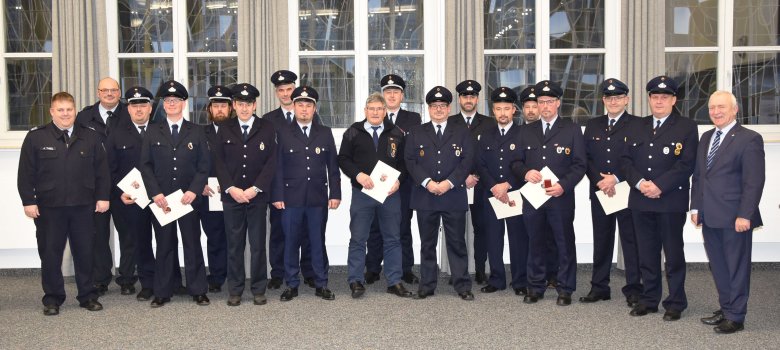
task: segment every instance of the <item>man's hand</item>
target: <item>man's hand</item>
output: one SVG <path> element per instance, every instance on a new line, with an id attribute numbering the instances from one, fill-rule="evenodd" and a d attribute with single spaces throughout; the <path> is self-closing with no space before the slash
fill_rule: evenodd
<path id="1" fill-rule="evenodd" d="M 602 179 L 597 183 L 597 187 L 604 193 L 611 197 L 614 195 L 614 187 L 617 183 L 614 175 L 601 173 Z"/>
<path id="2" fill-rule="evenodd" d="M 391 188 L 389 192 L 388 191 L 388 196 L 392 195 L 393 194 L 398 191 L 398 190 L 400 186 L 400 183 L 397 179 L 394 184 Z"/>
<path id="3" fill-rule="evenodd" d="M 535 184 L 540 182 L 541 180 L 542 182 L 542 177 L 541 173 L 537 170 L 529 170 L 526 174 L 524 179 L 528 182 Z"/>
<path id="4" fill-rule="evenodd" d="M 259 192 L 255 191 L 254 186 L 248 188 L 243 191 L 245 197 L 247 201 L 247 203 L 257 196 Z"/>
<path id="5" fill-rule="evenodd" d="M 478 177 L 472 174 L 470 174 L 467 178 L 465 182 L 467 188 L 470 189 L 474 187 L 478 183 L 479 179 Z"/>
<path id="6" fill-rule="evenodd" d="M 248 200 L 245 195 L 245 191 L 243 191 L 240 189 L 234 186 L 235 187 L 231 187 L 228 191 L 228 194 L 238 203 L 248 203 Z"/>
<path id="7" fill-rule="evenodd" d="M 205 185 L 202 195 L 205 196 L 212 197 L 215 192 L 213 189 L 212 190 L 208 184 L 206 185 Z"/>
<path id="8" fill-rule="evenodd" d="M 559 183 L 556 183 L 550 187 L 546 188 L 545 189 L 547 195 L 554 197 L 558 197 L 564 194 L 564 190 L 560 185 Z"/>
<path id="9" fill-rule="evenodd" d="M 357 182 L 364 188 L 369 190 L 373 188 L 374 184 L 370 176 L 362 172 L 360 172 L 356 177 Z"/>
<path id="10" fill-rule="evenodd" d="M 283 201 L 279 201 L 277 202 L 273 202 L 272 205 L 276 208 L 280 210 L 285 209 L 285 205 Z"/>
<path id="11" fill-rule="evenodd" d="M 110 205 L 109 201 L 102 200 L 98 200 L 96 203 L 95 212 L 99 213 L 103 213 L 107 211 L 108 210 Z"/>
<path id="12" fill-rule="evenodd" d="M 691 223 L 695 225 L 693 226 L 699 227 L 702 225 L 699 223 L 698 214 L 691 214 L 690 216 Z"/>
<path id="13" fill-rule="evenodd" d="M 640 185 L 640 190 L 645 196 L 649 198 L 654 199 L 660 198 L 660 196 L 662 192 L 653 182 L 649 180 L 644 180 Z"/>
<path id="14" fill-rule="evenodd" d="M 509 183 L 508 182 L 505 182 L 497 184 L 490 189 L 493 196 L 498 199 L 501 200 L 502 197 L 506 197 L 508 199 L 507 193 L 510 187 Z M 503 201 L 501 202 L 505 203 L 507 202 Z"/>
<path id="15" fill-rule="evenodd" d="M 738 232 L 745 232 L 749 230 L 751 225 L 750 220 L 738 217 L 735 221 L 735 231 Z"/>
<path id="16" fill-rule="evenodd" d="M 431 193 L 435 195 L 439 195 L 442 194 L 438 192 L 438 183 L 432 180 L 430 180 L 426 185 L 426 189 Z"/>
<path id="17" fill-rule="evenodd" d="M 35 219 L 39 217 L 40 215 L 39 210 L 37 205 L 28 205 L 23 207 L 24 208 L 24 212 L 27 217 Z"/>
<path id="18" fill-rule="evenodd" d="M 166 200 L 165 196 L 161 193 L 153 197 L 153 200 L 158 207 L 161 208 L 167 208 L 168 206 L 167 200 Z"/>
<path id="19" fill-rule="evenodd" d="M 446 181 L 438 182 L 437 185 L 437 189 L 438 195 L 442 195 L 444 194 L 451 189 L 451 186 L 449 181 L 445 180 Z"/>
<path id="20" fill-rule="evenodd" d="M 328 203 L 328 208 L 332 210 L 334 210 L 338 208 L 340 204 L 341 200 L 339 199 L 330 199 Z"/>
<path id="21" fill-rule="evenodd" d="M 186 191 L 182 197 L 181 202 L 182 204 L 187 205 L 191 204 L 195 199 L 196 198 L 196 194 L 194 192 L 190 191 Z"/>
<path id="22" fill-rule="evenodd" d="M 121 201 L 126 205 L 131 205 L 135 203 L 135 199 L 133 199 L 131 195 L 127 193 L 123 193 L 120 197 Z"/>

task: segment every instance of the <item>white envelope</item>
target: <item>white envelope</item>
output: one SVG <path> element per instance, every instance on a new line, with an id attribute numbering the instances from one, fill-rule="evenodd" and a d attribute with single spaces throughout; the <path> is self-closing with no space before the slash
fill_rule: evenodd
<path id="1" fill-rule="evenodd" d="M 600 190 L 596 191 L 596 195 L 604 210 L 606 215 L 608 215 L 627 208 L 629 199 L 630 187 L 626 181 L 623 181 L 615 185 L 615 193 L 613 197 L 609 197 Z"/>
<path id="2" fill-rule="evenodd" d="M 136 204 L 143 210 L 151 201 L 148 196 L 140 171 L 137 168 L 133 168 L 117 185 L 124 193 L 128 193 L 134 199 Z"/>
<path id="3" fill-rule="evenodd" d="M 209 211 L 223 211 L 223 208 L 221 198 L 222 192 L 219 185 L 217 177 L 208 177 L 208 186 L 215 192 L 212 196 L 208 197 L 208 201 Z"/>
<path id="4" fill-rule="evenodd" d="M 151 210 L 161 226 L 164 226 L 193 211 L 192 205 L 185 205 L 180 202 L 183 196 L 183 192 L 179 189 L 165 197 L 168 204 L 168 208 L 167 212 L 160 208 L 155 204 L 150 205 Z"/>
<path id="5" fill-rule="evenodd" d="M 364 188 L 361 191 L 381 203 L 383 204 L 393 186 L 400 176 L 400 172 L 385 163 L 381 161 L 378 161 L 370 175 L 375 187 L 369 190 Z"/>
<path id="6" fill-rule="evenodd" d="M 522 215 L 522 206 L 523 200 L 519 189 L 514 191 L 508 192 L 509 202 L 508 204 L 503 203 L 494 197 L 490 197 L 489 201 L 496 215 L 496 219 L 502 219 L 513 216 Z"/>
<path id="7" fill-rule="evenodd" d="M 467 192 L 468 204 L 470 205 L 474 204 L 474 189 L 473 187 L 471 188 L 467 188 Z"/>
<path id="8" fill-rule="evenodd" d="M 552 184 L 552 185 L 556 184 L 559 180 L 555 174 L 547 167 L 545 166 L 540 172 L 542 176 L 542 181 L 535 184 L 528 182 L 519 190 L 523 196 L 533 207 L 537 209 L 552 197 L 546 194 L 546 190 L 543 186 L 545 179 L 550 179 Z"/>

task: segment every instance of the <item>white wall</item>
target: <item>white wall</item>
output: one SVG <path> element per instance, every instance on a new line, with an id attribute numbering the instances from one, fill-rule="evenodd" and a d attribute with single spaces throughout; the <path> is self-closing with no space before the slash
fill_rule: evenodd
<path id="1" fill-rule="evenodd" d="M 6 196 L 0 197 L 0 220 L 3 224 L 0 234 L 0 268 L 36 268 L 41 266 L 37 254 L 34 223 L 24 216 L 16 186 L 19 149 L 2 149 L 0 155 L 0 183 L 6 183 Z M 765 227 L 754 232 L 753 261 L 770 262 L 780 261 L 780 233 L 777 229 L 780 224 L 778 204 L 780 203 L 780 183 L 771 175 L 780 174 L 780 142 L 765 144 L 767 181 L 760 207 Z M 343 200 L 339 209 L 330 212 L 326 238 L 331 265 L 346 265 L 349 236 L 349 204 L 351 196 L 351 186 L 346 178 L 342 177 L 342 190 Z M 592 235 L 587 180 L 583 180 L 576 188 L 577 211 L 575 217 L 575 227 L 578 257 L 578 263 L 592 263 Z M 684 232 L 686 259 L 690 262 L 707 262 L 702 243 L 701 231 L 696 229 L 688 221 Z M 413 231 L 416 259 L 419 264 L 419 237 L 416 230 L 416 221 L 413 221 Z M 340 142 L 342 131 L 334 131 L 337 146 Z M 505 260 L 508 264 L 508 253 L 505 251 Z M 202 240 L 205 250 L 205 234 Z"/>

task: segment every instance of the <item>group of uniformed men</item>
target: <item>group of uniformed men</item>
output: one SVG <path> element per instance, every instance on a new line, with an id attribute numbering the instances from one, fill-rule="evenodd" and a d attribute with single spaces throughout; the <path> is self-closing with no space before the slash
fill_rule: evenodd
<path id="1" fill-rule="evenodd" d="M 66 296 L 60 267 L 66 238 L 71 240 L 80 306 L 93 311 L 103 309 L 97 298 L 106 292 L 111 279 L 110 216 L 119 234 L 121 256 L 116 281 L 124 295 L 134 294 L 136 280 L 142 287 L 136 298 L 158 308 L 169 302 L 173 294 L 189 294 L 198 305 L 209 305 L 208 292 L 219 292 L 227 280 L 228 305 L 239 306 L 245 286 L 244 251 L 249 241 L 249 285 L 255 305 L 266 304 L 265 291 L 287 285 L 279 300 L 287 302 L 298 296 L 299 272 L 318 297 L 330 301 L 336 297 L 328 287 L 328 260 L 324 242 L 328 210 L 340 207 L 340 169 L 351 181 L 348 281 L 353 299 L 365 295 L 365 285 L 378 281 L 383 268 L 389 294 L 424 299 L 435 294 L 439 272 L 436 254 L 440 225 L 443 229 L 453 288 L 463 300 L 474 300 L 467 262 L 466 213 L 470 211 L 474 232 L 475 281 L 486 294 L 506 289 L 507 279 L 503 259 L 504 233 L 508 234 L 511 276 L 508 283 L 526 304 L 536 303 L 549 287 L 557 290 L 557 305 L 569 305 L 576 287 L 575 210 L 574 188 L 584 175 L 589 178 L 594 247 L 591 289 L 579 302 L 588 303 L 611 299 L 610 278 L 616 225 L 623 251 L 626 285 L 621 289 L 633 317 L 657 312 L 662 295 L 662 272 L 667 278 L 669 294 L 663 301 L 664 321 L 678 320 L 687 306 L 682 232 L 689 206 L 689 178 L 694 174 L 691 221 L 704 227 L 705 243 L 720 296 L 721 310 L 701 321 L 716 326 L 716 332 L 732 333 L 743 328 L 750 273 L 750 232 L 762 223 L 757 209 L 763 187 L 763 143 L 759 135 L 736 123 L 737 102 L 729 92 L 717 92 L 710 100 L 710 114 L 718 134 L 706 133 L 699 144 L 696 123 L 673 110 L 679 94 L 676 81 L 664 75 L 652 79 L 646 85 L 652 115 L 641 119 L 628 113 L 629 88 L 618 79 L 607 79 L 600 85 L 606 114 L 588 121 L 583 136 L 580 126 L 559 115 L 563 89 L 548 79 L 524 89 L 519 96 L 509 87 L 497 87 L 491 94 L 493 119 L 476 112 L 482 85 L 471 79 L 456 85 L 460 113 L 451 116 L 452 92 L 438 85 L 424 96 L 431 122 L 421 124 L 420 114 L 401 109 L 406 85 L 402 77 L 391 73 L 380 80 L 381 90 L 366 99 L 363 119 L 347 128 L 338 151 L 330 128 L 322 125 L 316 112 L 319 95 L 311 86 L 295 86 L 297 75 L 283 69 L 270 76 L 281 107 L 260 117 L 255 114 L 258 89 L 249 83 L 210 87 L 207 111 L 210 125 L 198 126 L 182 118 L 189 92 L 177 81 L 164 82 L 158 91 L 167 118 L 151 122 L 153 94 L 142 86 L 128 88 L 121 103 L 119 84 L 109 77 L 99 82 L 97 103 L 76 114 L 73 97 L 63 91 L 52 96 L 52 123 L 33 129 L 24 140 L 19 167 L 19 189 L 26 215 L 35 219 L 42 268 L 44 315 L 56 315 Z M 192 204 L 196 210 L 165 226 L 115 186 L 132 168 L 139 168 L 152 205 L 167 209 L 166 195 L 181 189 L 183 204 Z M 528 183 L 542 185 L 550 199 L 537 208 L 523 200 L 522 215 L 498 220 L 488 198 L 510 203 L 509 193 Z M 401 172 L 383 203 L 363 192 L 386 180 L 369 176 L 379 160 Z M 595 194 L 599 191 L 611 197 L 622 180 L 631 186 L 628 208 L 607 215 Z M 415 210 L 421 240 L 419 279 L 413 272 L 411 222 Z M 182 232 L 186 284 L 184 288 L 178 262 L 177 223 Z M 270 281 L 266 264 L 266 209 L 270 212 Z M 208 197 L 220 192 L 224 211 L 209 211 Z M 206 234 L 209 270 L 207 277 L 200 241 L 201 224 Z M 713 178 L 709 170 L 722 159 L 723 175 Z M 541 171 L 546 166 L 558 177 L 557 182 L 546 181 Z M 208 176 L 218 177 L 217 189 L 206 184 Z M 474 189 L 473 205 L 468 203 L 467 189 Z M 420 285 L 414 294 L 403 283 Z M 519 105 L 524 120 L 514 120 Z M 152 251 L 152 226 L 157 252 Z M 665 269 L 661 269 L 661 251 L 665 258 Z"/>

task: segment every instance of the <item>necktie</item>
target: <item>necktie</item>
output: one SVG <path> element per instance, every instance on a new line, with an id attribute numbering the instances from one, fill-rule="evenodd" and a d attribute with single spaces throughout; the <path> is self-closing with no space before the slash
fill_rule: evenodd
<path id="1" fill-rule="evenodd" d="M 388 116 L 391 124 L 395 124 L 393 119 L 394 113 L 389 113 L 389 115 Z"/>
<path id="2" fill-rule="evenodd" d="M 146 133 L 145 128 L 147 127 L 144 125 L 140 125 L 142 126 L 138 126 L 139 132 L 141 137 L 144 138 Z"/>
<path id="3" fill-rule="evenodd" d="M 439 139 L 441 139 L 443 135 L 441 128 L 441 125 L 437 125 L 437 131 L 436 133 Z"/>
<path id="4" fill-rule="evenodd" d="M 63 129 L 63 138 L 64 142 L 66 145 L 66 147 L 69 146 L 69 132 L 66 128 L 64 131 Z"/>
<path id="5" fill-rule="evenodd" d="M 292 120 L 291 112 L 286 112 L 286 118 L 289 124 L 290 122 L 291 124 Z"/>
<path id="6" fill-rule="evenodd" d="M 179 127 L 178 124 L 174 124 L 171 126 L 172 130 L 172 133 L 171 133 L 174 144 L 178 142 L 179 130 L 178 132 Z"/>
<path id="7" fill-rule="evenodd" d="M 609 124 L 608 130 L 611 131 L 613 128 L 615 124 L 615 119 L 610 119 Z"/>
<path id="8" fill-rule="evenodd" d="M 545 122 L 546 126 L 544 133 L 545 137 L 548 133 L 549 135 L 550 129 L 550 123 L 546 123 Z"/>
<path id="9" fill-rule="evenodd" d="M 303 126 L 302 131 L 303 129 L 304 136 L 308 138 L 308 136 L 309 136 L 307 131 L 308 127 L 309 126 Z"/>
<path id="10" fill-rule="evenodd" d="M 378 149 L 379 135 L 377 131 L 380 127 L 381 126 L 371 126 L 371 127 L 373 130 L 373 142 L 376 150 Z"/>
<path id="11" fill-rule="evenodd" d="M 655 128 L 654 127 L 653 131 L 654 136 L 659 128 L 660 128 L 661 122 L 660 120 L 657 120 Z"/>
<path id="12" fill-rule="evenodd" d="M 715 135 L 715 139 L 713 141 L 711 148 L 707 157 L 707 169 L 710 169 L 716 153 L 719 147 L 722 131 L 718 130 Z"/>
<path id="13" fill-rule="evenodd" d="M 242 134 L 243 138 L 243 141 L 246 142 L 248 138 L 248 130 L 249 126 L 247 125 L 241 125 L 241 126 L 243 130 Z"/>
<path id="14" fill-rule="evenodd" d="M 114 113 L 111 111 L 107 111 L 106 128 L 106 135 L 108 135 L 110 126 L 113 122 L 115 118 L 114 117 Z"/>
<path id="15" fill-rule="evenodd" d="M 467 117 L 466 120 L 467 126 L 470 127 L 471 125 L 471 118 L 473 117 Z"/>
<path id="16" fill-rule="evenodd" d="M 505 129 L 503 128 L 501 128 L 501 136 L 505 136 Z"/>

